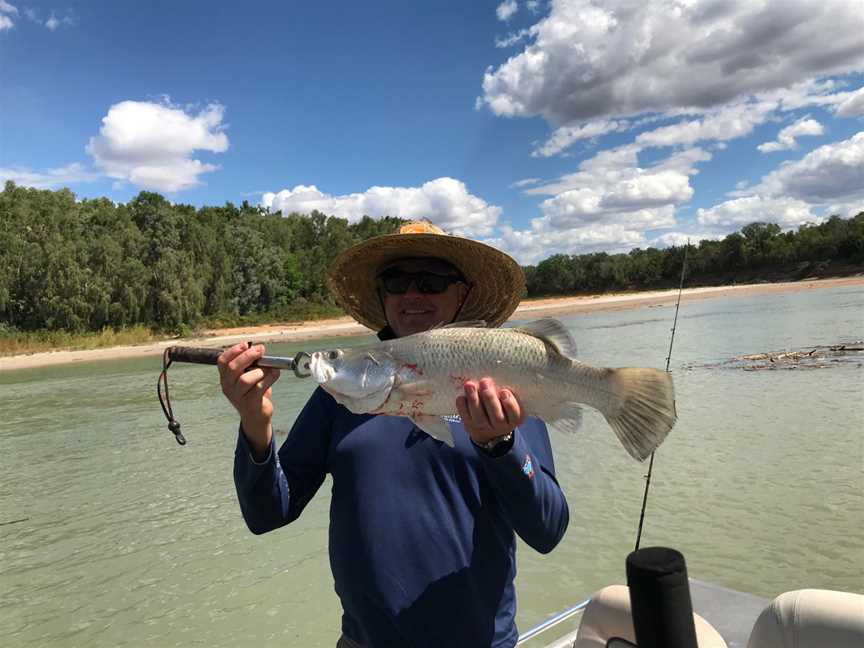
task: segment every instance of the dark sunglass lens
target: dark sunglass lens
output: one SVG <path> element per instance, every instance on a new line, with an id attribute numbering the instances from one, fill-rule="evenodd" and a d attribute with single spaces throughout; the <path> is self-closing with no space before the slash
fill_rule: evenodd
<path id="1" fill-rule="evenodd" d="M 445 292 L 454 279 L 449 277 L 431 274 L 425 274 L 417 279 L 417 287 L 419 292 L 429 294 L 439 294 Z"/>
<path id="2" fill-rule="evenodd" d="M 391 275 L 382 278 L 383 285 L 387 293 L 392 294 L 402 294 L 406 293 L 410 285 L 414 279 L 412 275 Z"/>
<path id="3" fill-rule="evenodd" d="M 390 294 L 406 294 L 413 282 L 417 291 L 424 294 L 440 294 L 446 291 L 451 284 L 459 281 L 458 277 L 441 275 L 425 272 L 405 273 L 385 275 L 381 277 L 385 291 Z"/>

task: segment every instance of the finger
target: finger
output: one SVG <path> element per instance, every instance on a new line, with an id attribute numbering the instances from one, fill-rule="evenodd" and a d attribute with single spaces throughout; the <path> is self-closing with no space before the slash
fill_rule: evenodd
<path id="1" fill-rule="evenodd" d="M 229 375 L 233 375 L 236 381 L 239 377 L 249 366 L 260 358 L 264 353 L 264 345 L 255 345 L 241 353 L 228 363 L 228 371 Z"/>
<path id="2" fill-rule="evenodd" d="M 236 388 L 240 395 L 244 396 L 258 384 L 265 376 L 264 370 L 260 368 L 255 368 L 241 374 L 236 383 Z"/>
<path id="3" fill-rule="evenodd" d="M 264 376 L 260 382 L 256 386 L 257 388 L 265 392 L 265 396 L 270 391 L 270 387 L 278 380 L 281 374 L 279 369 L 268 368 L 264 370 Z"/>
<path id="4" fill-rule="evenodd" d="M 456 400 L 456 404 L 457 412 L 463 422 L 468 421 L 470 422 L 469 413 L 465 396 L 458 396 Z"/>
<path id="5" fill-rule="evenodd" d="M 502 408 L 498 391 L 494 381 L 483 379 L 480 384 L 480 389 L 481 401 L 486 415 L 493 428 L 500 429 L 506 427 L 507 421 Z"/>
<path id="6" fill-rule="evenodd" d="M 217 365 L 221 374 L 228 370 L 228 364 L 233 360 L 241 353 L 246 350 L 248 345 L 245 341 L 232 346 L 224 350 L 217 359 Z"/>
<path id="7" fill-rule="evenodd" d="M 508 425 L 510 429 L 514 429 L 521 424 L 523 416 L 521 406 L 514 394 L 508 390 L 502 390 L 500 394 L 501 404 Z"/>
<path id="8" fill-rule="evenodd" d="M 465 382 L 465 396 L 468 408 L 469 420 L 476 426 L 487 427 L 490 425 L 487 417 L 481 402 L 477 384 L 473 382 Z"/>

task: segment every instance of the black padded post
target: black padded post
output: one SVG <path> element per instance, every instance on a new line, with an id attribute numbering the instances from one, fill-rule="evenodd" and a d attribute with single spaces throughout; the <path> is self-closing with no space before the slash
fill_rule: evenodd
<path id="1" fill-rule="evenodd" d="M 650 547 L 635 551 L 628 555 L 626 562 L 627 579 L 630 593 L 631 609 L 638 648 L 698 648 L 685 561 L 681 553 L 673 549 L 661 547 Z"/>

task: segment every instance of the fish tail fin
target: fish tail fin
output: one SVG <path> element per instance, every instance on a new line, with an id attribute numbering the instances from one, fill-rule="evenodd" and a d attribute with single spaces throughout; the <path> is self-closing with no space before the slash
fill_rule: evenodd
<path id="1" fill-rule="evenodd" d="M 676 422 L 676 414 L 673 382 L 670 374 L 656 369 L 642 368 L 622 368 L 610 370 L 609 379 L 617 396 L 617 403 L 607 411 L 602 411 L 605 418 L 628 453 L 637 460 L 643 461 L 654 452 L 664 440 Z"/>

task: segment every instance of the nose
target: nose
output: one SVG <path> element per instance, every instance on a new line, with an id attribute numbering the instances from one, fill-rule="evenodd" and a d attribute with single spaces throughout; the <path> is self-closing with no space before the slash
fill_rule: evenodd
<path id="1" fill-rule="evenodd" d="M 412 280 L 407 289 L 405 295 L 410 296 L 422 295 L 417 286 L 416 280 Z"/>

